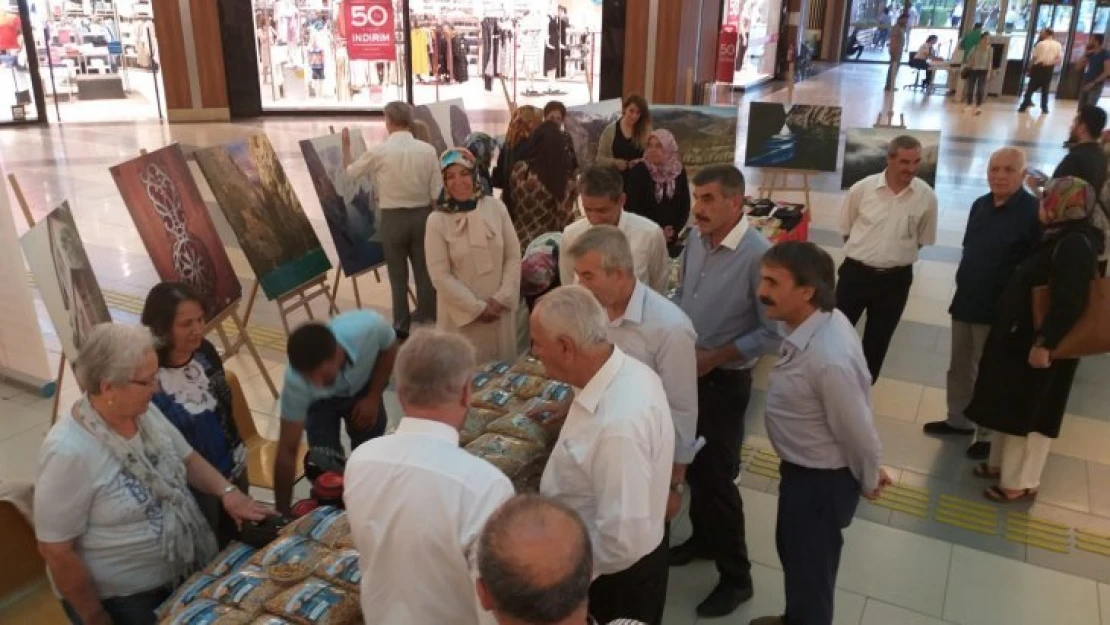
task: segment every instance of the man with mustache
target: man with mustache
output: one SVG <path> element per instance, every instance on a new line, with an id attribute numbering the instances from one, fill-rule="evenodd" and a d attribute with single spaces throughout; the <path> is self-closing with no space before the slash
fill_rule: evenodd
<path id="1" fill-rule="evenodd" d="M 937 224 L 937 198 L 932 188 L 916 176 L 922 161 L 922 145 L 915 137 L 903 135 L 892 139 L 887 150 L 887 166 L 883 172 L 867 177 L 853 185 L 846 195 L 841 209 L 840 230 L 845 239 L 845 259 L 839 270 L 839 282 L 836 286 L 836 306 L 854 326 L 866 311 L 867 317 L 863 338 L 863 350 L 873 382 L 877 381 L 890 343 L 908 299 L 913 277 L 913 267 L 921 247 L 935 243 Z"/>
<path id="2" fill-rule="evenodd" d="M 776 528 L 776 543 L 784 575 L 785 615 L 756 618 L 750 625 L 832 625 L 834 588 L 843 540 L 841 532 L 851 523 L 860 495 L 874 500 L 891 481 L 880 465 L 881 444 L 873 422 L 870 393 L 871 379 L 856 331 L 847 318 L 835 308 L 835 266 L 828 254 L 812 243 L 786 242 L 771 248 L 762 258 L 759 298 L 770 318 L 783 322 L 788 333 L 782 344 L 781 356 L 769 375 L 765 416 L 768 435 L 782 462 Z"/>
<path id="3" fill-rule="evenodd" d="M 689 466 L 686 476 L 691 492 L 690 515 L 694 533 L 687 542 L 671 549 L 671 566 L 682 566 L 698 558 L 715 559 L 720 578 L 718 585 L 696 611 L 703 617 L 724 617 L 754 595 L 747 551 L 742 503 L 734 481 L 740 470 L 739 452 L 744 432 L 743 421 L 751 392 L 751 370 L 761 356 L 777 350 L 782 339 L 776 324 L 769 320 L 757 299 L 760 259 L 771 244 L 756 230 L 749 227 L 743 211 L 745 184 L 743 174 L 732 165 L 718 165 L 702 168 L 693 179 L 695 228 L 689 234 L 683 255 L 680 286 L 673 298 L 692 321 L 697 337 L 698 411 L 697 436 L 705 438 L 705 444 Z"/>

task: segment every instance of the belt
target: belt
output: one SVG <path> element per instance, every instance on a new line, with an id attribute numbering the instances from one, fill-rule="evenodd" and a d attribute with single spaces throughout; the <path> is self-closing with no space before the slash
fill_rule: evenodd
<path id="1" fill-rule="evenodd" d="M 912 264 L 885 268 L 875 267 L 849 257 L 846 257 L 845 262 L 849 262 L 853 264 L 877 274 L 887 274 L 912 268 Z"/>

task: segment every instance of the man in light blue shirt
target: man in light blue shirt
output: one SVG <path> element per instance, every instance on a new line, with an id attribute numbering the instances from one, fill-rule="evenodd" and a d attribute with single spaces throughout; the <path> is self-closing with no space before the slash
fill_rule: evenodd
<path id="1" fill-rule="evenodd" d="M 688 235 L 683 255 L 680 285 L 674 298 L 691 320 L 697 335 L 696 354 L 698 381 L 698 433 L 706 441 L 686 473 L 691 492 L 690 516 L 694 531 L 691 539 L 671 551 L 671 566 L 682 566 L 697 558 L 714 559 L 721 579 L 708 598 L 696 608 L 699 615 L 707 618 L 726 616 L 754 595 L 747 552 L 742 502 L 734 482 L 740 471 L 739 450 L 744 436 L 743 421 L 751 391 L 751 370 L 761 356 L 777 351 L 782 339 L 777 324 L 768 319 L 758 300 L 760 258 L 771 245 L 756 229 L 749 228 L 743 210 L 745 185 L 742 173 L 732 165 L 703 167 L 693 179 L 695 228 Z"/>
<path id="2" fill-rule="evenodd" d="M 776 533 L 776 543 L 783 568 L 786 604 L 785 615 L 756 618 L 750 625 L 832 625 L 833 596 L 843 540 L 840 532 L 850 524 L 861 494 L 875 500 L 890 480 L 880 465 L 881 444 L 873 422 L 871 400 L 871 377 L 859 338 L 852 324 L 835 306 L 835 266 L 829 255 L 812 243 L 786 242 L 771 248 L 762 258 L 760 296 L 769 316 L 784 323 L 789 333 L 782 344 L 781 355 L 769 377 L 765 414 L 768 435 L 782 461 Z"/>
<path id="3" fill-rule="evenodd" d="M 281 431 L 274 472 L 276 508 L 282 512 L 289 512 L 295 462 L 302 435 L 306 430 L 311 455 L 323 462 L 343 466 L 344 454 L 340 438 L 340 421 L 344 422 L 353 449 L 362 443 L 383 433 L 387 422 L 382 394 L 388 384 L 398 349 L 396 333 L 377 312 L 359 310 L 338 315 L 325 323 L 313 322 L 302 325 L 291 334 L 288 343 L 289 364 L 286 370 L 280 404 Z"/>

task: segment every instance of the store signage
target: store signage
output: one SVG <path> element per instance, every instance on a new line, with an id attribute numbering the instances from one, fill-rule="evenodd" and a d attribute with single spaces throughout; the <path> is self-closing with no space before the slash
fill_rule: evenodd
<path id="1" fill-rule="evenodd" d="M 735 28 L 739 27 L 743 2 L 745 0 L 726 0 L 725 7 L 725 14 L 722 26 L 724 27 L 731 26 Z"/>
<path id="2" fill-rule="evenodd" d="M 345 7 L 347 52 L 350 60 L 382 61 L 396 61 L 395 36 L 395 26 L 393 10 L 393 0 L 346 0 Z"/>
<path id="3" fill-rule="evenodd" d="M 719 34 L 717 59 L 715 77 L 717 82 L 728 84 L 733 82 L 737 56 L 738 38 L 738 33 L 734 27 L 724 26 Z"/>

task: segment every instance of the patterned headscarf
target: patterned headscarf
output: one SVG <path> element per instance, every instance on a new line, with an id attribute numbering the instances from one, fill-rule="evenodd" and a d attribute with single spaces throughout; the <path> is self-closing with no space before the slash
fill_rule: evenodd
<path id="1" fill-rule="evenodd" d="M 471 200 L 461 201 L 455 200 L 447 191 L 446 186 L 442 189 L 436 202 L 436 210 L 450 213 L 467 212 L 474 210 L 477 206 L 478 202 L 484 194 L 482 187 L 475 174 L 476 160 L 471 152 L 463 148 L 449 148 L 440 157 L 440 167 L 442 172 L 452 165 L 461 165 L 469 172 L 473 182 L 474 188 Z"/>
<path id="2" fill-rule="evenodd" d="M 505 146 L 508 148 L 514 148 L 523 140 L 527 138 L 537 126 L 543 122 L 543 117 L 542 110 L 534 106 L 529 105 L 525 105 L 516 109 L 511 118 L 506 135 Z"/>
<path id="3" fill-rule="evenodd" d="M 495 140 L 489 135 L 483 132 L 473 132 L 466 137 L 464 141 L 464 147 L 473 154 L 478 163 L 488 170 L 492 167 L 493 153 L 496 146 Z"/>
<path id="4" fill-rule="evenodd" d="M 1044 214 L 1044 225 L 1048 235 L 1053 231 L 1072 224 L 1089 222 L 1096 205 L 1097 194 L 1093 187 L 1083 180 L 1075 177 L 1062 177 L 1049 180 L 1045 185 L 1041 202 L 1041 210 Z"/>
<path id="5" fill-rule="evenodd" d="M 644 163 L 648 169 L 655 184 L 655 200 L 660 203 L 665 198 L 673 198 L 675 191 L 675 182 L 677 178 L 683 171 L 683 165 L 679 156 L 677 141 L 671 132 L 664 129 L 652 131 L 650 136 L 654 137 L 660 142 L 663 153 L 663 162 L 657 165 L 645 159 Z"/>

